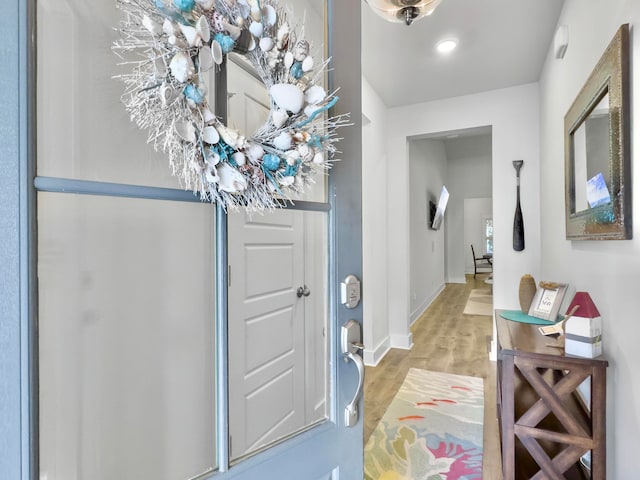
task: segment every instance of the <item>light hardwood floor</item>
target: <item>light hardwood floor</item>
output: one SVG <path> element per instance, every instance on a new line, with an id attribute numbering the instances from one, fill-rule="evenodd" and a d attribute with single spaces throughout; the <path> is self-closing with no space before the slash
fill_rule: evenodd
<path id="1" fill-rule="evenodd" d="M 397 392 L 410 368 L 416 368 L 484 378 L 485 398 L 483 480 L 498 480 L 502 479 L 498 426 L 496 416 L 496 364 L 489 361 L 488 342 L 492 332 L 492 317 L 462 315 L 470 291 L 475 288 L 490 288 L 484 281 L 487 275 L 478 275 L 475 280 L 472 275 L 467 275 L 467 284 L 447 284 L 443 291 L 411 328 L 414 345 L 410 351 L 391 349 L 377 367 L 366 367 L 364 394 L 364 408 L 365 412 L 364 441 L 366 442 Z"/>

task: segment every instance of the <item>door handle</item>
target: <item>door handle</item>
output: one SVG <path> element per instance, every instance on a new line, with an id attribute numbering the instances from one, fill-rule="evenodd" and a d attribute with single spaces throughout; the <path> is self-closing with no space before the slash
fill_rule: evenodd
<path id="1" fill-rule="evenodd" d="M 356 391 L 353 398 L 346 406 L 344 416 L 344 422 L 347 427 L 352 427 L 357 424 L 359 415 L 358 409 L 358 405 L 363 392 L 365 370 L 362 358 L 358 355 L 358 351 L 365 349 L 361 342 L 361 328 L 359 323 L 354 320 L 350 320 L 342 327 L 341 336 L 341 346 L 347 362 L 350 360 L 355 363 L 358 373 L 358 383 Z"/>
<path id="2" fill-rule="evenodd" d="M 352 360 L 356 365 L 358 373 L 358 385 L 354 396 L 350 403 L 346 406 L 344 419 L 346 427 L 352 427 L 357 424 L 358 418 L 358 404 L 363 391 L 364 379 L 365 371 L 364 364 L 361 358 L 358 354 L 350 352 L 345 353 L 346 358 Z"/>
<path id="3" fill-rule="evenodd" d="M 310 294 L 311 293 L 309 288 L 305 285 L 302 288 L 302 286 L 297 289 L 296 293 L 298 298 L 300 298 L 303 296 L 308 297 Z"/>

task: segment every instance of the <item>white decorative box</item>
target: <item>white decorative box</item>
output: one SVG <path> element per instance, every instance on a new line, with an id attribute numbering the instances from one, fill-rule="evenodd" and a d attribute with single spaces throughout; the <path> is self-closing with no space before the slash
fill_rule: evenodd
<path id="1" fill-rule="evenodd" d="M 602 355 L 602 321 L 601 317 L 587 318 L 586 317 L 572 316 L 565 321 L 565 354 L 572 355 L 588 358 L 594 358 Z"/>

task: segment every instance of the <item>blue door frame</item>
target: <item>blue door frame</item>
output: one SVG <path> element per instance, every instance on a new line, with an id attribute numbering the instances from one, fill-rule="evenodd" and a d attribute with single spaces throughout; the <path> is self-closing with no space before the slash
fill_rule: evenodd
<path id="1" fill-rule="evenodd" d="M 0 477 L 13 480 L 30 478 L 37 459 L 36 449 L 32 443 L 34 427 L 33 420 L 31 373 L 31 349 L 35 344 L 30 337 L 36 331 L 30 323 L 35 321 L 34 304 L 29 296 L 33 294 L 32 253 L 33 192 L 30 156 L 30 123 L 33 118 L 29 111 L 31 103 L 28 98 L 32 80 L 29 76 L 31 57 L 29 26 L 33 24 L 26 1 L 8 0 L 3 3 L 3 15 L 0 19 L 0 30 L 5 38 L 2 55 L 4 65 L 0 83 L 0 111 L 3 117 L 0 139 L 0 434 Z"/>

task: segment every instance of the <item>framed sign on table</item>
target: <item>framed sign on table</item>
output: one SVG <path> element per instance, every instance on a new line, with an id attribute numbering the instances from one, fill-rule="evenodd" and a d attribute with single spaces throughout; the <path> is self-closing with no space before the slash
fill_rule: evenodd
<path id="1" fill-rule="evenodd" d="M 541 282 L 535 294 L 528 313 L 531 316 L 551 321 L 556 321 L 561 306 L 569 284 L 549 282 Z"/>

